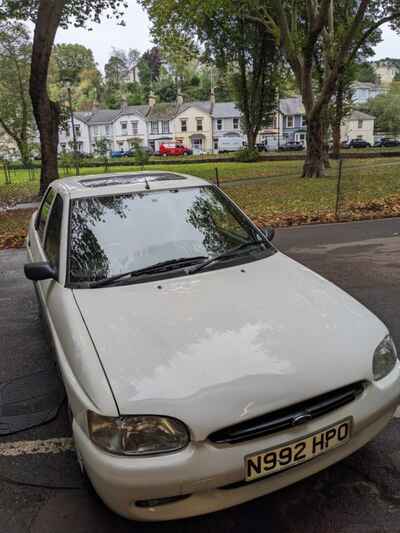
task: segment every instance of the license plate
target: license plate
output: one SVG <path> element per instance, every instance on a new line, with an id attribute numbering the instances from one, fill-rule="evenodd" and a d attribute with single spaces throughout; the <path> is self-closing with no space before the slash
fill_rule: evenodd
<path id="1" fill-rule="evenodd" d="M 245 457 L 245 467 L 246 475 L 245 479 L 249 482 L 272 474 L 310 460 L 332 449 L 345 444 L 351 437 L 352 419 L 348 418 L 338 423 L 298 440 L 287 443 L 279 447 L 259 452 Z"/>

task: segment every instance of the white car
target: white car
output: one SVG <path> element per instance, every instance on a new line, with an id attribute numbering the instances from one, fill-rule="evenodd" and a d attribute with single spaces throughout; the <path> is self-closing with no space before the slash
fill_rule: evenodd
<path id="1" fill-rule="evenodd" d="M 315 473 L 356 451 L 386 426 L 399 403 L 400 369 L 395 347 L 384 324 L 346 293 L 276 250 L 270 242 L 273 232 L 261 232 L 220 189 L 196 177 L 162 172 L 147 172 L 61 179 L 52 183 L 29 227 L 25 273 L 34 282 L 51 334 L 72 413 L 72 427 L 79 461 L 101 498 L 115 512 L 135 520 L 160 520 L 182 518 L 222 509 L 265 495 Z"/>

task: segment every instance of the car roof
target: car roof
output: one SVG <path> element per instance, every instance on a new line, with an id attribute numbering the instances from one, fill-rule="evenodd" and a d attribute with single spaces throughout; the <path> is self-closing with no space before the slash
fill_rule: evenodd
<path id="1" fill-rule="evenodd" d="M 55 191 L 70 198 L 75 198 L 93 196 L 100 196 L 133 192 L 156 191 L 158 190 L 187 188 L 199 186 L 210 185 L 208 181 L 186 174 L 163 171 L 143 171 L 137 172 L 109 173 L 71 177 L 55 180 L 51 184 Z"/>

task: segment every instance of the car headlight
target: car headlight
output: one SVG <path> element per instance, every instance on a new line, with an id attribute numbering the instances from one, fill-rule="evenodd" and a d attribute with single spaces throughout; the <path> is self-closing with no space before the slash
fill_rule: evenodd
<path id="1" fill-rule="evenodd" d="M 397 357 L 397 353 L 396 348 L 392 339 L 390 335 L 387 335 L 375 350 L 373 360 L 373 370 L 374 380 L 379 380 L 383 378 L 391 372 L 394 367 L 396 363 Z"/>
<path id="2" fill-rule="evenodd" d="M 180 421 L 170 417 L 147 415 L 143 415 L 112 417 L 103 416 L 89 410 L 87 415 L 89 432 L 92 441 L 101 448 L 112 453 L 124 455 L 146 455 L 173 452 L 186 447 L 189 441 L 189 434 L 185 425 Z"/>

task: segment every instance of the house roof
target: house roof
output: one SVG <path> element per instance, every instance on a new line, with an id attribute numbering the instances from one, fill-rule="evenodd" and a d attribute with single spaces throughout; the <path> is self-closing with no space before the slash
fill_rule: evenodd
<path id="1" fill-rule="evenodd" d="M 195 107 L 206 113 L 211 113 L 212 107 L 212 105 L 210 101 L 193 101 L 189 102 L 186 102 L 181 105 L 177 111 L 177 114 L 184 112 L 188 109 L 192 107 Z"/>
<path id="2" fill-rule="evenodd" d="M 149 110 L 149 106 L 147 105 L 136 105 L 134 106 L 128 106 L 124 109 L 121 109 L 121 115 L 128 115 L 126 114 L 137 115 L 141 116 L 144 118 Z"/>
<path id="3" fill-rule="evenodd" d="M 357 110 L 353 110 L 349 117 L 347 118 L 350 120 L 356 121 L 357 120 L 375 120 L 375 117 L 366 113 Z"/>
<path id="4" fill-rule="evenodd" d="M 221 102 L 219 103 L 215 103 L 213 109 L 212 116 L 215 118 L 240 118 L 241 114 L 237 106 L 234 102 Z"/>
<path id="5" fill-rule="evenodd" d="M 87 112 L 74 112 L 74 117 L 75 117 L 79 120 L 87 124 L 89 123 L 91 116 L 92 118 L 93 112 L 91 111 Z"/>
<path id="6" fill-rule="evenodd" d="M 285 98 L 280 100 L 279 105 L 280 112 L 284 115 L 301 115 L 305 114 L 305 109 L 300 96 L 294 96 L 296 97 Z"/>
<path id="7" fill-rule="evenodd" d="M 121 113 L 121 109 L 112 110 L 110 109 L 101 109 L 93 111 L 92 115 L 88 121 L 88 125 L 100 124 L 104 124 L 113 122 Z"/>

